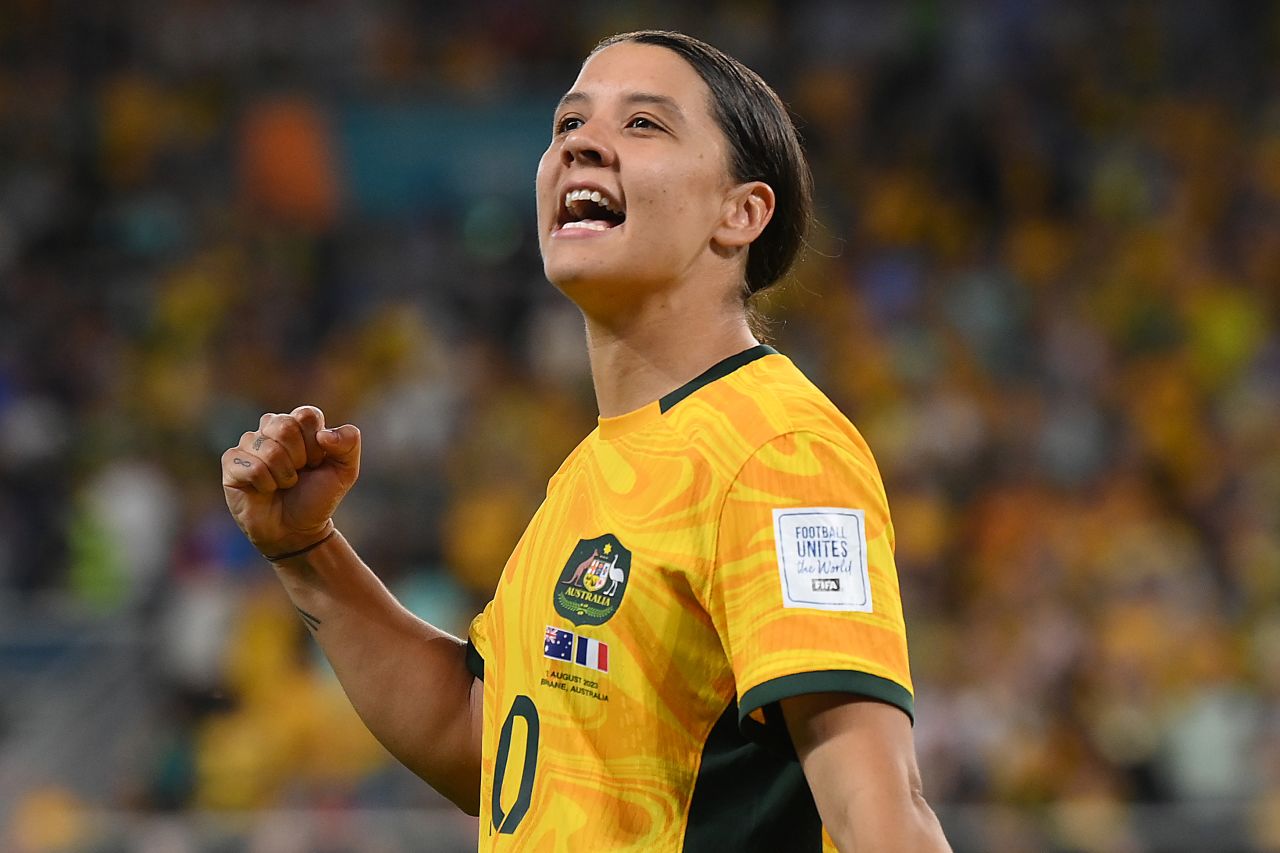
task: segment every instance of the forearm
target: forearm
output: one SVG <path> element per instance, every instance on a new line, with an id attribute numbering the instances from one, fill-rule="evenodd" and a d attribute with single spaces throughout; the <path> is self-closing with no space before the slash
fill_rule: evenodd
<path id="1" fill-rule="evenodd" d="M 951 848 L 946 840 L 938 819 L 921 794 L 915 793 L 909 799 L 885 797 L 844 810 L 827 809 L 835 813 L 830 820 L 824 814 L 824 825 L 841 853 L 951 853 Z M 853 819 L 856 812 L 858 820 Z"/>
<path id="2" fill-rule="evenodd" d="M 353 705 L 372 733 L 395 757 L 463 809 L 475 814 L 479 791 L 479 744 L 474 734 L 480 708 L 471 708 L 473 677 L 465 665 L 465 646 L 461 641 L 413 616 L 397 601 L 339 533 L 320 546 L 300 556 L 273 564 L 279 579 L 327 657 Z"/>

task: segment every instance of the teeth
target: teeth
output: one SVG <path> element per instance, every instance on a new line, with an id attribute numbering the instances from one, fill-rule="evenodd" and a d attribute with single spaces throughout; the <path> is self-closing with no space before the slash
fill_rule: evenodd
<path id="1" fill-rule="evenodd" d="M 600 205 L 613 212 L 619 212 L 610 201 L 608 197 L 602 194 L 598 191 L 594 191 L 583 189 L 578 189 L 567 192 L 564 198 L 564 204 L 566 208 L 571 207 L 573 203 L 581 201 L 590 201 Z"/>
<path id="2" fill-rule="evenodd" d="M 609 226 L 607 223 L 597 220 L 583 220 L 565 223 L 560 230 L 569 230 L 571 229 L 601 231 L 608 230 Z"/>

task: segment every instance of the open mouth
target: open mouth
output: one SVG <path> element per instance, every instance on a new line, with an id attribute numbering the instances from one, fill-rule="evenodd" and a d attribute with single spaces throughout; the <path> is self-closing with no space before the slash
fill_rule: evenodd
<path id="1" fill-rule="evenodd" d="M 567 192 L 559 214 L 556 231 L 579 230 L 603 231 L 616 227 L 624 222 L 626 217 L 622 204 L 597 190 L 575 189 Z"/>

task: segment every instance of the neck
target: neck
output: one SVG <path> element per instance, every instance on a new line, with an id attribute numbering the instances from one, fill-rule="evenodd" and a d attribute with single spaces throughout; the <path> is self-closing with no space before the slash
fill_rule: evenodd
<path id="1" fill-rule="evenodd" d="M 741 307 L 733 304 L 696 306 L 682 303 L 677 294 L 665 293 L 625 317 L 606 321 L 588 316 L 586 326 L 588 352 L 600 416 L 609 417 L 625 414 L 647 405 L 696 377 L 715 363 L 757 344 Z"/>

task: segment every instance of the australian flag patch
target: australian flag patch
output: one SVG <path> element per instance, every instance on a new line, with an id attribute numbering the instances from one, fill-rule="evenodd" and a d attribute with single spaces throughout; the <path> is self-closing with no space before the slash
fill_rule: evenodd
<path id="1" fill-rule="evenodd" d="M 544 644 L 544 657 L 566 661 L 571 661 L 573 657 L 574 641 L 574 634 L 569 631 L 548 626 L 545 633 Z"/>

